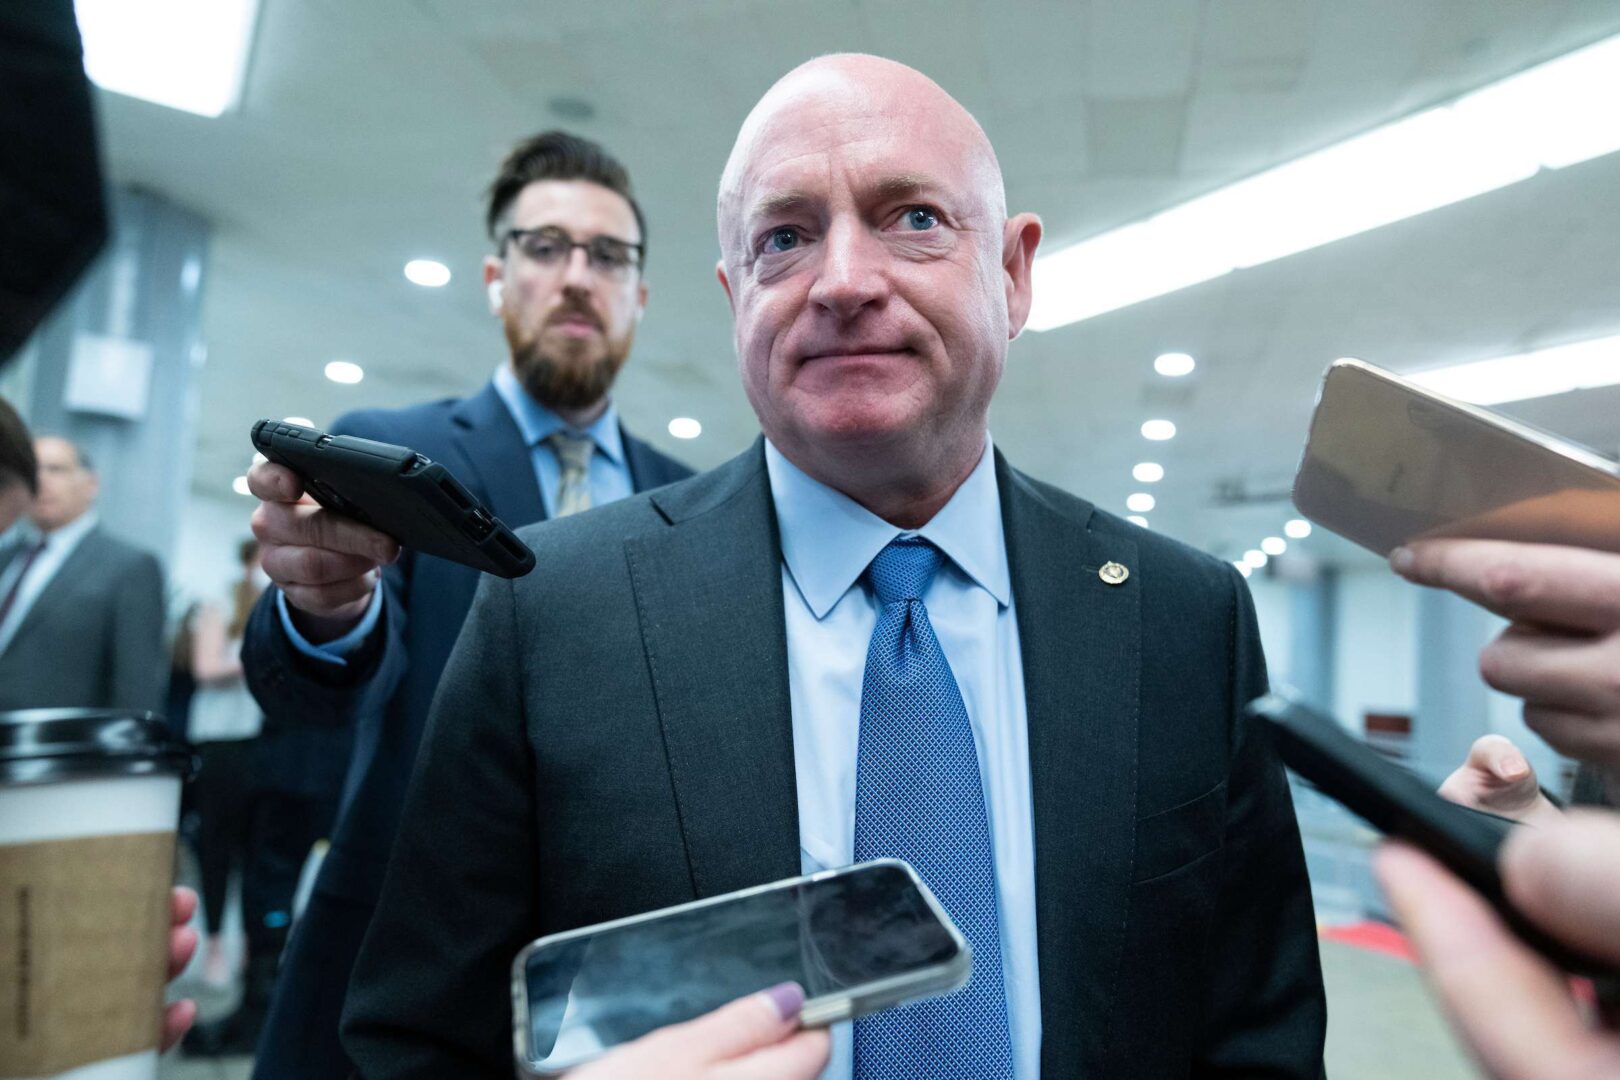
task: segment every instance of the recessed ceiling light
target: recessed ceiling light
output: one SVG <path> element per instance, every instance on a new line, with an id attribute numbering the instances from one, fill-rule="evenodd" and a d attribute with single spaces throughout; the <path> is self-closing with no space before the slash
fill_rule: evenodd
<path id="1" fill-rule="evenodd" d="M 445 264 L 434 260 L 422 259 L 414 259 L 406 263 L 404 273 L 407 279 L 420 286 L 432 288 L 442 287 L 451 281 L 451 272 Z"/>
<path id="2" fill-rule="evenodd" d="M 668 431 L 674 437 L 682 439 L 693 439 L 702 434 L 702 425 L 698 420 L 688 417 L 678 417 L 672 419 L 668 425 Z"/>
<path id="3" fill-rule="evenodd" d="M 255 452 L 252 457 L 251 464 L 256 465 L 264 463 L 268 461 L 268 459 L 263 453 Z"/>
<path id="4" fill-rule="evenodd" d="M 1145 438 L 1155 441 L 1165 441 L 1173 438 L 1176 434 L 1176 426 L 1172 421 L 1164 419 L 1152 419 L 1143 423 L 1141 427 L 1141 433 Z"/>
<path id="5" fill-rule="evenodd" d="M 305 417 L 297 416 L 284 417 L 284 422 L 290 424 L 306 427 L 314 427 L 313 420 Z M 330 370 L 328 374 L 330 378 Z"/>
<path id="6" fill-rule="evenodd" d="M 1620 36 L 1614 36 L 1489 85 L 1443 106 L 1430 108 L 1246 178 L 1158 213 L 1052 252 L 1035 260 L 1033 305 L 1026 325 L 1034 331 L 1053 329 L 1411 217 L 1525 180 L 1543 169 L 1555 169 L 1620 150 L 1620 123 L 1612 102 L 1620 98 Z"/>
<path id="7" fill-rule="evenodd" d="M 1286 541 L 1279 537 L 1271 536 L 1263 539 L 1260 546 L 1262 551 L 1269 556 L 1279 556 L 1285 553 L 1287 546 Z"/>
<path id="8" fill-rule="evenodd" d="M 1138 513 L 1146 513 L 1155 509 L 1156 501 L 1153 495 L 1143 492 L 1137 492 L 1128 496 L 1126 503 L 1129 510 Z"/>
<path id="9" fill-rule="evenodd" d="M 1248 578 L 1252 572 L 1251 566 L 1241 560 L 1236 560 L 1233 564 L 1244 578 Z"/>
<path id="10" fill-rule="evenodd" d="M 1132 514 L 1127 516 L 1127 520 L 1136 525 L 1143 528 L 1148 528 L 1149 523 L 1147 518 L 1139 515 Z"/>
<path id="11" fill-rule="evenodd" d="M 1295 539 L 1303 539 L 1311 535 L 1312 529 L 1311 523 L 1304 519 L 1292 519 L 1285 524 L 1284 529 L 1285 536 Z"/>
<path id="12" fill-rule="evenodd" d="M 1133 466 L 1132 477 L 1139 482 L 1146 483 L 1154 483 L 1160 481 L 1164 475 L 1164 470 L 1161 465 L 1150 462 L 1144 462 Z"/>
<path id="13" fill-rule="evenodd" d="M 1259 569 L 1264 567 L 1269 560 L 1267 554 L 1258 549 L 1250 549 L 1244 553 L 1243 561 L 1253 569 Z"/>
<path id="14" fill-rule="evenodd" d="M 140 4 L 124 0 L 74 0 L 82 42 L 86 75 L 104 89 L 209 118 L 220 116 L 239 99 L 256 16 L 257 0 L 146 0 Z"/>
<path id="15" fill-rule="evenodd" d="M 245 475 L 240 475 L 235 477 L 232 483 L 232 487 L 235 492 L 241 495 L 247 496 L 251 495 L 247 479 Z"/>
<path id="16" fill-rule="evenodd" d="M 1181 377 L 1191 373 L 1196 368 L 1196 362 L 1190 354 L 1173 352 L 1159 355 L 1154 362 L 1155 370 L 1161 375 L 1168 377 Z"/>
<path id="17" fill-rule="evenodd" d="M 358 384 L 364 377 L 364 371 L 358 364 L 348 361 L 337 360 L 327 363 L 324 370 L 326 377 L 332 381 L 344 384 Z"/>

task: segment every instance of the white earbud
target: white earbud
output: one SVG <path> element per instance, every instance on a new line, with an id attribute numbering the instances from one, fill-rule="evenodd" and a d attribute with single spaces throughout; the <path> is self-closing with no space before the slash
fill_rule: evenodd
<path id="1" fill-rule="evenodd" d="M 487 284 L 487 294 L 492 313 L 499 313 L 502 307 L 504 284 L 502 280 L 496 279 Z"/>

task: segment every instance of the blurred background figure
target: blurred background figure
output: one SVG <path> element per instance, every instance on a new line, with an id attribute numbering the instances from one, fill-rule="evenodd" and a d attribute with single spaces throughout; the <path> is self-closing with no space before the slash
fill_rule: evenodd
<path id="1" fill-rule="evenodd" d="M 253 808 L 259 785 L 254 754 L 263 721 L 261 711 L 246 687 L 239 656 L 245 620 L 261 590 L 258 543 L 248 538 L 238 548 L 243 575 L 232 587 L 225 607 L 207 602 L 197 604 L 176 639 L 190 650 L 185 669 L 193 684 L 186 733 L 202 758 L 192 804 L 198 816 L 197 849 L 206 931 L 203 946 L 204 979 L 213 986 L 225 986 L 233 974 L 221 937 L 232 876 L 240 879 L 247 926 L 263 920 L 256 883 L 244 872 L 251 862 Z M 250 929 L 249 955 L 253 953 Z"/>
<path id="2" fill-rule="evenodd" d="M 156 710 L 161 703 L 163 666 L 163 578 L 157 558 L 113 537 L 101 527 L 94 509 L 98 488 L 97 475 L 76 444 L 57 436 L 37 437 L 32 448 L 38 460 L 38 493 L 29 512 L 30 525 L 0 556 L 0 709 L 67 706 Z"/>

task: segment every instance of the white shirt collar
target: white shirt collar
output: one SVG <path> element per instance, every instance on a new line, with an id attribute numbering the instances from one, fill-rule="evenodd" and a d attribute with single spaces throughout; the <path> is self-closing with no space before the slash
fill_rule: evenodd
<path id="1" fill-rule="evenodd" d="M 992 595 L 1004 607 L 1010 602 L 1011 588 L 992 443 L 987 433 L 984 452 L 973 471 L 934 518 L 917 530 L 903 530 L 871 513 L 849 497 L 809 477 L 766 440 L 766 464 L 778 521 L 783 557 L 804 600 L 817 619 L 824 618 L 886 544 L 901 535 L 919 535 L 936 545 L 969 579 Z"/>
<path id="2" fill-rule="evenodd" d="M 515 421 L 527 446 L 537 446 L 553 432 L 574 430 L 557 414 L 533 398 L 521 384 L 509 364 L 501 364 L 493 378 L 495 389 Z M 604 412 L 580 433 L 591 438 L 597 448 L 615 464 L 622 465 L 625 459 L 621 433 L 615 406 L 610 400 Z"/>

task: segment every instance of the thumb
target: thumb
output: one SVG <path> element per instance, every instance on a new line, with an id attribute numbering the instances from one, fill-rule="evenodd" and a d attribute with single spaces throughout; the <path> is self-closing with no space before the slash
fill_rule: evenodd
<path id="1" fill-rule="evenodd" d="M 672 1053 L 686 1049 L 693 1060 L 722 1061 L 775 1043 L 796 1031 L 804 1000 L 804 992 L 796 983 L 788 982 L 740 999 L 697 1019 L 666 1029 L 665 1038 Z"/>
<path id="2" fill-rule="evenodd" d="M 1475 741 L 1470 750 L 1468 763 L 1499 784 L 1514 786 L 1535 782 L 1534 772 L 1522 752 L 1508 739 L 1499 735 L 1486 735 Z"/>
<path id="3" fill-rule="evenodd" d="M 1500 855 L 1505 890 L 1516 907 L 1530 919 L 1561 940 L 1599 958 L 1620 962 L 1620 818 L 1608 811 L 1575 810 L 1561 820 L 1539 828 L 1513 830 Z"/>

